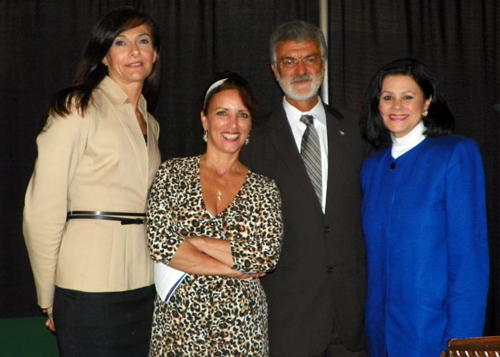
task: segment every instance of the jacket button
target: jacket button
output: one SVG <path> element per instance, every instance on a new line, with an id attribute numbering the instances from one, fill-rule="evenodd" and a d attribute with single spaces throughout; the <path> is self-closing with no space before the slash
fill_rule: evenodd
<path id="1" fill-rule="evenodd" d="M 328 267 L 327 270 L 328 273 L 333 273 L 333 269 L 334 271 L 333 267 Z"/>
<path id="2" fill-rule="evenodd" d="M 327 226 L 325 227 L 324 228 L 324 233 L 329 233 L 331 229 L 329 228 L 331 227 Z"/>

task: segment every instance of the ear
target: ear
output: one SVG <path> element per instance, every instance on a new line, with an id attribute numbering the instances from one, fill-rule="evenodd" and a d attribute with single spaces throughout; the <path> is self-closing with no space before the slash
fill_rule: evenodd
<path id="1" fill-rule="evenodd" d="M 275 64 L 271 64 L 271 68 L 272 70 L 276 81 L 278 81 L 280 77 L 277 66 Z"/>
<path id="2" fill-rule="evenodd" d="M 153 63 L 155 63 L 157 58 L 157 52 L 155 49 L 153 57 Z"/>
<path id="3" fill-rule="evenodd" d="M 106 56 L 100 61 L 107 67 L 108 65 Z"/>
<path id="4" fill-rule="evenodd" d="M 426 101 L 425 99 L 424 106 L 424 110 L 428 110 L 429 107 L 432 101 L 433 97 L 431 95 Z"/>
<path id="5" fill-rule="evenodd" d="M 207 118 L 204 114 L 202 110 L 200 113 L 202 125 L 204 130 L 208 130 L 208 127 Z"/>

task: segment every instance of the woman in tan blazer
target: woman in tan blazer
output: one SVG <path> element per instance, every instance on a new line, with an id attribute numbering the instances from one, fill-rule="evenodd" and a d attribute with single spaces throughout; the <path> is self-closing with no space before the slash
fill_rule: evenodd
<path id="1" fill-rule="evenodd" d="M 56 333 L 61 356 L 147 356 L 154 296 L 152 262 L 149 256 L 145 232 L 144 216 L 148 191 L 161 160 L 157 142 L 159 131 L 158 123 L 147 111 L 146 99 L 155 101 L 159 86 L 159 55 L 160 45 L 157 27 L 148 15 L 131 7 L 124 7 L 109 12 L 94 29 L 80 63 L 73 87 L 57 92 L 50 104 L 41 132 L 37 138 L 38 156 L 25 198 L 23 229 L 36 284 L 39 305 L 48 315 L 47 326 Z"/>

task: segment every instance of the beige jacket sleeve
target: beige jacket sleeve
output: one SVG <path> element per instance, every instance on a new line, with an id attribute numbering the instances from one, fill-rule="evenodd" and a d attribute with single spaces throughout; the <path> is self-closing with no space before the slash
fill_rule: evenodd
<path id="1" fill-rule="evenodd" d="M 34 167 L 36 167 L 27 189 L 25 200 L 23 231 L 33 270 L 40 307 L 45 308 L 51 306 L 53 297 L 57 260 L 67 214 L 68 187 L 74 176 L 76 168 L 85 148 L 89 125 L 89 121 L 74 113 L 65 118 L 49 118 L 47 128 L 37 137 L 38 157 Z M 36 261 L 36 267 L 32 265 Z"/>

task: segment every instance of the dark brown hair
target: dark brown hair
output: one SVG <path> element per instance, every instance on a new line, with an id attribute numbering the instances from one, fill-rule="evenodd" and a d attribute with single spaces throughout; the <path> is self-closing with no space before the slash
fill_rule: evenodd
<path id="1" fill-rule="evenodd" d="M 47 119 L 50 115 L 58 115 L 63 117 L 69 114 L 73 101 L 81 115 L 85 114 L 91 99 L 94 90 L 108 73 L 107 67 L 102 63 L 102 59 L 106 56 L 114 40 L 120 33 L 139 26 L 145 23 L 150 28 L 153 45 L 157 55 L 151 74 L 145 80 L 142 92 L 148 103 L 148 110 L 153 111 L 157 100 L 160 84 L 160 41 L 158 28 L 152 18 L 143 11 L 129 6 L 125 6 L 113 10 L 106 15 L 94 28 L 87 43 L 84 53 L 80 61 L 75 78 L 71 87 L 60 90 L 54 95 L 40 124 L 42 131 L 45 126 Z"/>
<path id="2" fill-rule="evenodd" d="M 390 132 L 385 126 L 379 111 L 380 96 L 384 80 L 387 76 L 406 75 L 411 77 L 421 89 L 426 100 L 432 97 L 428 110 L 428 115 L 422 119 L 426 129 L 424 133 L 427 137 L 434 138 L 451 134 L 454 127 L 454 117 L 443 96 L 439 88 L 437 81 L 426 66 L 421 62 L 415 59 L 408 58 L 393 61 L 380 68 L 371 80 L 367 90 L 363 106 L 363 111 L 360 122 L 361 136 L 376 149 L 390 146 L 392 143 Z"/>
<path id="3" fill-rule="evenodd" d="M 253 122 L 258 117 L 259 111 L 259 103 L 254 95 L 249 83 L 242 77 L 236 73 L 227 71 L 225 72 L 220 72 L 215 74 L 209 82 L 203 94 L 202 109 L 203 113 L 207 115 L 208 108 L 214 95 L 224 90 L 232 89 L 236 89 L 239 93 L 245 106 L 250 113 Z M 212 89 L 207 93 L 208 89 L 216 82 L 226 78 L 226 80 L 220 85 Z"/>

